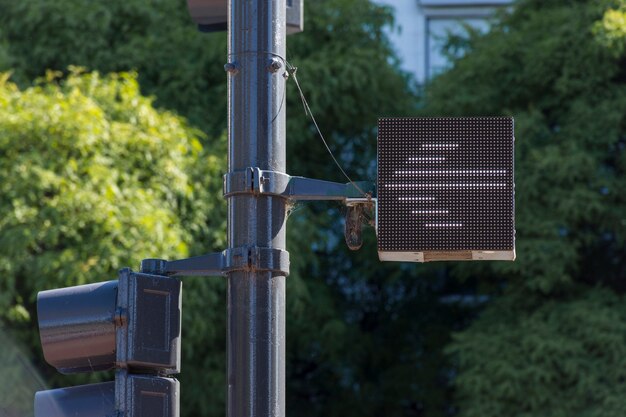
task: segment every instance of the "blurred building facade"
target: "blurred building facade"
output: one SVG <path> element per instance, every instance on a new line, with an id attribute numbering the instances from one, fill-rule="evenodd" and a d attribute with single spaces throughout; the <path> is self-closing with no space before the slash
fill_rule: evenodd
<path id="1" fill-rule="evenodd" d="M 443 47 L 448 34 L 463 34 L 467 25 L 482 31 L 487 31 L 494 13 L 499 8 L 510 6 L 514 0 L 373 0 L 374 2 L 392 7 L 395 11 L 396 27 L 389 35 L 402 61 L 403 69 L 412 73 L 419 84 L 424 84 L 427 80 L 448 68 L 449 62 L 443 51 Z"/>

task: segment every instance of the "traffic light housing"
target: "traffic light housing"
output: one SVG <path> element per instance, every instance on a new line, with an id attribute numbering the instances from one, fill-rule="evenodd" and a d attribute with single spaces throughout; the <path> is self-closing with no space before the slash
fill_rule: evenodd
<path id="1" fill-rule="evenodd" d="M 114 382 L 95 384 L 38 392 L 35 398 L 35 417 L 96 416 L 105 417 L 120 411 L 129 417 L 175 417 L 179 415 L 179 383 L 169 376 L 180 372 L 181 296 L 182 285 L 178 278 L 134 272 L 129 269 L 122 269 L 118 280 L 39 292 L 37 304 L 41 342 L 46 361 L 64 374 L 112 369 L 117 369 Z"/>

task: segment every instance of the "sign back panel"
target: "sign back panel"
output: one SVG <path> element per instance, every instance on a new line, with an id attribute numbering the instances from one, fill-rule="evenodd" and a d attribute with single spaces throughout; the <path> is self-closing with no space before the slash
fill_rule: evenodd
<path id="1" fill-rule="evenodd" d="M 377 211 L 376 216 L 379 258 L 383 261 L 492 260 L 515 260 L 514 199 L 514 120 L 507 117 L 471 117 L 467 118 L 383 118 L 379 120 L 378 137 Z"/>

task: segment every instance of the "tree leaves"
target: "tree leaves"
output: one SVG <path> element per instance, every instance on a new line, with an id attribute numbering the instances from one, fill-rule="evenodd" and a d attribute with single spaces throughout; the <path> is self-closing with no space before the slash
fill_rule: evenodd
<path id="1" fill-rule="evenodd" d="M 70 75 L 66 80 L 57 83 L 42 80 L 35 86 L 22 90 L 7 81 L 0 87 L 0 186 L 3 197 L 0 201 L 0 271 L 4 277 L 0 282 L 2 319 L 21 328 L 36 329 L 34 306 L 36 293 L 41 290 L 116 278 L 116 270 L 126 265 L 135 266 L 145 257 L 180 258 L 188 255 L 190 236 L 180 212 L 180 203 L 193 197 L 193 173 L 191 167 L 201 150 L 196 130 L 190 128 L 184 120 L 170 113 L 154 110 L 151 99 L 140 96 L 135 74 L 125 73 L 101 77 L 98 73 Z"/>
<path id="2" fill-rule="evenodd" d="M 459 373 L 455 380 L 459 416 L 618 416 L 624 414 L 624 333 L 623 284 L 626 274 L 624 255 L 626 200 L 622 197 L 626 184 L 623 166 L 626 104 L 623 50 L 601 30 L 618 25 L 614 12 L 615 2 L 567 1 L 545 2 L 530 0 L 518 2 L 511 14 L 504 16 L 488 35 L 470 39 L 471 52 L 456 62 L 452 70 L 434 80 L 427 93 L 425 113 L 454 115 L 505 114 L 516 117 L 516 236 L 518 260 L 511 264 L 471 265 L 455 268 L 455 276 L 480 276 L 497 284 L 494 301 L 473 324 L 456 335 L 447 353 L 457 360 Z"/>
<path id="3" fill-rule="evenodd" d="M 506 414 L 516 416 L 540 416 L 551 417 L 576 415 L 595 416 L 620 416 L 624 410 L 623 397 L 626 393 L 624 356 L 626 347 L 624 322 L 626 313 L 622 297 L 604 289 L 593 289 L 562 300 L 547 301 L 527 311 L 520 311 L 519 305 L 506 298 L 495 304 L 466 332 L 455 337 L 455 342 L 449 352 L 455 354 L 463 371 L 457 379 L 459 407 L 463 416 L 500 416 Z"/>

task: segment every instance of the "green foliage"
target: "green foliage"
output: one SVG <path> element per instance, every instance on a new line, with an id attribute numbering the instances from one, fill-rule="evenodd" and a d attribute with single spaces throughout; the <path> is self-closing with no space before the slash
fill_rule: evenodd
<path id="1" fill-rule="evenodd" d="M 572 416 L 595 417 L 622 417 L 626 411 L 626 315 L 625 298 L 605 289 L 590 289 L 568 298 L 543 302 L 527 314 L 518 314 L 520 301 L 514 297 L 507 297 L 491 306 L 479 321 L 472 326 L 471 331 L 457 335 L 451 353 L 455 353 L 462 371 L 457 380 L 460 414 L 469 417 L 500 416 L 509 415 L 524 417 L 563 417 Z"/>
<path id="2" fill-rule="evenodd" d="M 216 136 L 225 129 L 226 107 L 225 75 L 222 66 L 225 61 L 226 47 L 224 35 L 213 35 L 209 37 L 198 32 L 188 16 L 185 0 L 114 0 L 103 2 L 88 2 L 81 0 L 42 1 L 31 0 L 19 2 L 0 0 L 0 27 L 8 41 L 8 53 L 12 60 L 13 79 L 24 86 L 50 69 L 64 71 L 72 64 L 103 73 L 134 70 L 138 73 L 143 93 L 156 95 L 156 104 L 183 114 L 195 125 L 203 128 Z"/>
<path id="3" fill-rule="evenodd" d="M 70 284 L 81 284 L 107 275 L 121 265 L 136 265 L 142 252 L 164 257 L 187 255 L 187 233 L 180 225 L 177 213 L 178 199 L 192 198 L 193 190 L 189 176 L 184 170 L 202 149 L 195 132 L 176 116 L 153 110 L 150 100 L 141 96 L 134 76 L 130 74 L 113 75 L 103 78 L 94 73 L 89 75 L 72 75 L 60 84 L 47 81 L 23 91 L 5 80 L 0 86 L 0 177 L 3 216 L 0 226 L 1 265 L 3 277 L 2 300 L 6 319 L 29 318 L 28 314 L 14 314 L 18 289 L 28 288 L 32 296 L 22 302 L 28 305 L 33 302 L 34 291 Z"/>
<path id="4" fill-rule="evenodd" d="M 427 91 L 425 113 L 443 115 L 510 115 L 516 118 L 516 218 L 517 262 L 511 263 L 462 265 L 454 269 L 455 276 L 469 278 L 479 277 L 490 295 L 502 297 L 465 330 L 457 334 L 449 350 L 458 361 L 458 376 L 455 381 L 459 416 L 616 416 L 624 414 L 623 335 L 623 296 L 626 273 L 626 195 L 626 70 L 622 40 L 619 2 L 525 0 L 517 3 L 514 11 L 506 16 L 485 36 L 469 39 L 469 54 L 455 62 L 454 68 L 436 79 Z"/>
<path id="5" fill-rule="evenodd" d="M 623 1 L 524 0 L 486 36 L 473 35 L 463 45 L 469 49 L 452 70 L 436 79 L 427 91 L 425 115 L 513 115 L 516 119 L 517 262 L 454 265 L 451 271 L 431 266 L 379 264 L 372 231 L 367 229 L 364 249 L 350 254 L 341 241 L 341 207 L 324 204 L 297 205 L 289 221 L 289 249 L 292 253 L 292 274 L 288 280 L 288 411 L 301 416 L 449 416 L 451 374 L 459 373 L 454 383 L 460 416 L 623 415 L 623 301 L 626 243 L 626 151 Z M 37 290 L 113 278 L 116 269 L 147 257 L 178 257 L 224 248 L 225 212 L 220 193 L 221 174 L 225 171 L 226 76 L 221 68 L 226 59 L 225 35 L 200 35 L 188 18 L 183 0 L 116 0 L 88 4 L 81 0 L 61 0 L 54 2 L 0 0 L 0 69 L 11 69 L 17 86 L 4 80 L 0 89 L 0 213 L 0 305 L 3 317 L 40 356 L 34 321 L 34 298 Z M 325 0 L 306 3 L 305 32 L 289 38 L 288 60 L 299 68 L 298 77 L 327 139 L 355 180 L 373 179 L 376 118 L 414 114 L 416 100 L 383 32 L 392 22 L 390 11 L 363 0 Z M 223 416 L 225 392 L 225 282 L 192 277 L 184 285 L 182 401 L 184 415 Z M 293 84 L 287 95 L 289 173 L 343 182 L 303 112 Z M 459 364 L 454 371 L 440 348 L 450 342 L 450 330 L 468 325 L 474 309 L 438 302 L 441 295 L 478 290 L 501 298 L 455 338 L 449 351 Z M 136 70 L 139 75 L 69 75 L 66 81 L 30 83 L 50 70 L 65 71 L 73 64 L 103 73 Z M 190 124 L 166 111 L 155 111 L 153 105 L 183 114 Z M 57 385 L 74 383 L 47 370 Z M 155 95 L 154 102 L 140 95 L 137 82 L 144 93 Z"/>
<path id="6" fill-rule="evenodd" d="M 0 325 L 0 337 L 2 337 L 2 353 L 0 356 L 0 367 L 2 367 L 2 372 L 0 375 L 0 384 L 3 388 L 0 392 L 0 413 L 3 417 L 22 416 L 29 416 L 33 414 L 33 392 L 38 390 L 45 389 L 45 385 L 37 373 L 29 359 L 29 349 L 23 347 L 16 343 L 4 327 Z"/>
<path id="7" fill-rule="evenodd" d="M 34 409 L 33 392 L 40 390 L 45 389 L 45 385 L 34 368 L 29 358 L 30 350 L 16 343 L 4 327 L 0 325 L 0 335 L 3 344 L 2 353 L 0 356 L 0 366 L 3 371 L 0 380 L 0 414 L 4 417 L 33 416 Z"/>
<path id="8" fill-rule="evenodd" d="M 226 78 L 222 66 L 226 52 L 225 35 L 206 36 L 198 32 L 188 17 L 184 1 L 155 1 L 133 0 L 87 3 L 82 0 L 64 0 L 56 2 L 27 1 L 18 3 L 0 0 L 0 26 L 5 42 L 0 42 L 0 68 L 11 68 L 13 80 L 25 87 L 48 70 L 66 71 L 69 65 L 78 65 L 104 73 L 135 70 L 142 92 L 155 95 L 154 105 L 184 114 L 191 123 L 210 133 L 208 137 L 187 128 L 171 131 L 166 142 L 153 141 L 145 150 L 138 148 L 139 142 L 128 149 L 122 149 L 109 164 L 130 175 L 146 176 L 143 167 L 150 167 L 149 177 L 158 182 L 155 188 L 144 182 L 137 194 L 130 183 L 117 186 L 141 201 L 138 205 L 115 201 L 110 203 L 116 207 L 126 204 L 133 207 L 133 212 L 109 220 L 122 222 L 111 236 L 106 229 L 91 238 L 105 243 L 108 239 L 115 248 L 115 257 L 101 256 L 107 264 L 76 275 L 72 272 L 98 252 L 96 247 L 82 246 L 80 252 L 63 262 L 70 271 L 41 275 L 41 282 L 50 288 L 69 285 L 84 281 L 115 278 L 115 271 L 122 266 L 134 266 L 144 257 L 178 258 L 225 248 L 225 203 L 221 197 L 221 176 L 225 171 Z M 225 284 L 220 280 L 194 279 L 185 280 L 183 295 L 183 372 L 180 376 L 184 407 L 188 415 L 223 415 L 225 393 Z M 140 225 L 137 213 L 154 216 L 155 209 L 170 213 L 172 218 L 169 224 Z M 177 239 L 182 249 L 163 251 L 153 239 L 158 227 L 167 234 L 181 234 L 174 240 L 162 240 L 172 247 Z M 31 319 L 21 327 L 34 353 L 39 357 L 40 351 L 30 305 Z M 173 158 L 191 137 L 197 137 L 207 145 L 181 160 Z M 124 248 L 113 245 L 115 236 L 126 232 L 122 227 L 140 228 L 141 236 L 125 237 L 129 246 Z M 173 180 L 157 170 L 163 167 L 183 170 L 186 178 L 179 188 Z M 37 288 L 30 286 L 16 289 L 20 296 L 33 303 Z M 139 125 L 136 131 L 128 131 L 128 139 L 155 134 L 141 131 L 145 125 Z M 62 386 L 78 382 L 64 377 L 55 377 L 56 384 Z M 45 161 L 65 159 L 45 154 Z M 66 221 L 61 212 L 58 222 Z M 161 202 L 167 195 L 167 205 Z"/>
<path id="9" fill-rule="evenodd" d="M 622 3 L 622 9 L 613 9 L 611 8 L 606 10 L 601 21 L 597 22 L 594 28 L 599 39 L 607 47 L 614 50 L 614 53 L 618 56 L 624 52 L 626 47 L 626 4 Z"/>
<path id="10" fill-rule="evenodd" d="M 513 277 L 530 289 L 547 293 L 563 291 L 573 282 L 583 277 L 589 255 L 603 259 L 602 273 L 594 273 L 592 281 L 615 281 L 624 274 L 623 265 L 614 258 L 623 251 L 626 231 L 623 215 L 626 202 L 620 190 L 624 189 L 624 110 L 626 106 L 625 72 L 621 61 L 591 35 L 594 23 L 602 17 L 603 10 L 595 3 L 582 2 L 539 6 L 534 2 L 521 2 L 512 16 L 508 17 L 489 34 L 474 41 L 471 53 L 457 62 L 454 69 L 435 80 L 428 93 L 427 113 L 434 114 L 478 115 L 500 114 L 513 115 L 516 119 L 516 172 L 518 261 L 496 268 L 497 277 Z"/>
<path id="11" fill-rule="evenodd" d="M 289 249 L 292 254 L 291 274 L 288 280 L 288 370 L 287 398 L 288 412 L 303 416 L 396 416 L 445 416 L 449 393 L 445 372 L 447 364 L 440 347 L 447 342 L 450 328 L 460 315 L 458 311 L 439 304 L 437 298 L 446 278 L 427 282 L 437 273 L 434 268 L 423 268 L 419 277 L 415 268 L 378 262 L 373 229 L 364 229 L 365 245 L 359 252 L 348 252 L 343 241 L 343 209 L 338 205 L 322 204 L 298 205 L 289 220 Z M 387 115 L 409 115 L 415 112 L 416 100 L 409 87 L 410 81 L 407 76 L 398 72 L 398 63 L 383 32 L 392 22 L 389 10 L 361 0 L 329 0 L 306 3 L 305 32 L 288 38 L 288 59 L 298 68 L 298 78 L 330 146 L 355 180 L 374 180 L 373 163 L 376 146 L 376 124 L 379 117 Z M 293 84 L 288 92 L 288 166 L 291 174 L 345 182 L 321 143 L 310 120 L 305 117 Z"/>
<path id="12" fill-rule="evenodd" d="M 224 164 L 212 157 L 201 157 L 200 133 L 178 116 L 153 109 L 152 100 L 140 95 L 135 75 L 126 73 L 102 77 L 95 73 L 83 75 L 74 73 L 62 82 L 54 82 L 53 74 L 33 87 L 23 90 L 3 78 L 0 84 L 0 160 L 1 213 L 0 228 L 0 302 L 3 320 L 23 334 L 41 359 L 34 314 L 36 293 L 41 290 L 116 278 L 116 270 L 124 266 L 135 266 L 144 257 L 180 258 L 189 255 L 191 235 L 195 230 L 204 230 L 208 222 L 204 210 L 219 213 L 219 207 L 210 201 L 196 179 L 202 175 L 217 176 Z M 194 305 L 193 290 L 200 292 L 215 288 L 215 284 L 190 283 L 191 292 L 184 299 Z M 198 320 L 199 309 L 184 316 L 185 323 Z M 57 384 L 68 385 L 73 381 L 63 377 L 56 377 Z M 203 336 L 197 339 L 200 345 L 207 342 Z M 194 166 L 198 160 L 205 165 Z M 205 180 L 202 186 L 211 186 Z"/>
<path id="13" fill-rule="evenodd" d="M 6 71 L 10 69 L 12 61 L 11 60 L 10 55 L 8 51 L 8 47 L 2 35 L 2 33 L 0 30 L 0 71 Z"/>
<path id="14" fill-rule="evenodd" d="M 288 286 L 288 330 L 287 399 L 288 413 L 303 416 L 325 415 L 332 416 L 444 416 L 449 402 L 448 365 L 440 347 L 448 342 L 450 328 L 465 320 L 468 310 L 439 304 L 438 295 L 458 289 L 443 270 L 430 266 L 420 268 L 378 263 L 372 229 L 366 230 L 366 246 L 358 253 L 347 252 L 342 240 L 342 207 L 325 204 L 296 205 L 289 221 L 288 244 L 292 262 Z M 187 16 L 183 0 L 118 0 L 87 4 L 82 0 L 59 0 L 55 2 L 0 0 L 0 27 L 6 34 L 8 54 L 16 83 L 25 86 L 49 69 L 65 72 L 68 65 L 79 65 L 102 72 L 137 70 L 141 91 L 155 96 L 155 106 L 178 112 L 207 134 L 198 162 L 185 168 L 194 196 L 177 199 L 176 214 L 186 233 L 181 238 L 191 255 L 224 248 L 225 215 L 219 185 L 225 168 L 226 78 L 222 66 L 227 59 L 224 34 L 199 34 Z M 298 77 L 331 147 L 355 180 L 373 179 L 377 117 L 412 115 L 417 104 L 407 76 L 401 73 L 384 31 L 393 21 L 389 10 L 364 0 L 320 0 L 306 3 L 304 33 L 288 37 L 288 60 L 299 68 Z M 191 278 L 184 284 L 182 399 L 183 415 L 223 416 L 225 388 L 225 306 L 224 281 Z M 288 173 L 345 182 L 313 130 L 312 122 L 304 115 L 294 84 L 288 86 Z M 158 256 L 150 247 L 145 253 L 129 252 L 130 257 Z M 59 285 L 68 285 L 71 276 L 58 277 Z M 32 298 L 33 288 L 18 291 Z M 69 379 L 57 380 L 57 384 L 70 385 Z M 39 352 L 38 344 L 32 340 L 33 352 Z"/>
<path id="15" fill-rule="evenodd" d="M 376 141 L 375 128 L 379 117 L 385 115 L 406 115 L 414 111 L 415 97 L 408 89 L 409 78 L 398 71 L 399 62 L 395 57 L 384 32 L 394 21 L 389 10 L 362 0 L 326 0 L 307 3 L 305 17 L 305 32 L 288 38 L 288 60 L 299 69 L 297 75 L 313 112 L 334 152 L 341 157 L 349 172 L 360 180 L 374 180 L 370 162 L 375 158 Z M 288 160 L 292 174 L 320 177 L 343 182 L 347 181 L 331 163 L 326 149 L 322 146 L 309 118 L 305 117 L 297 90 L 292 83 L 288 96 Z"/>

